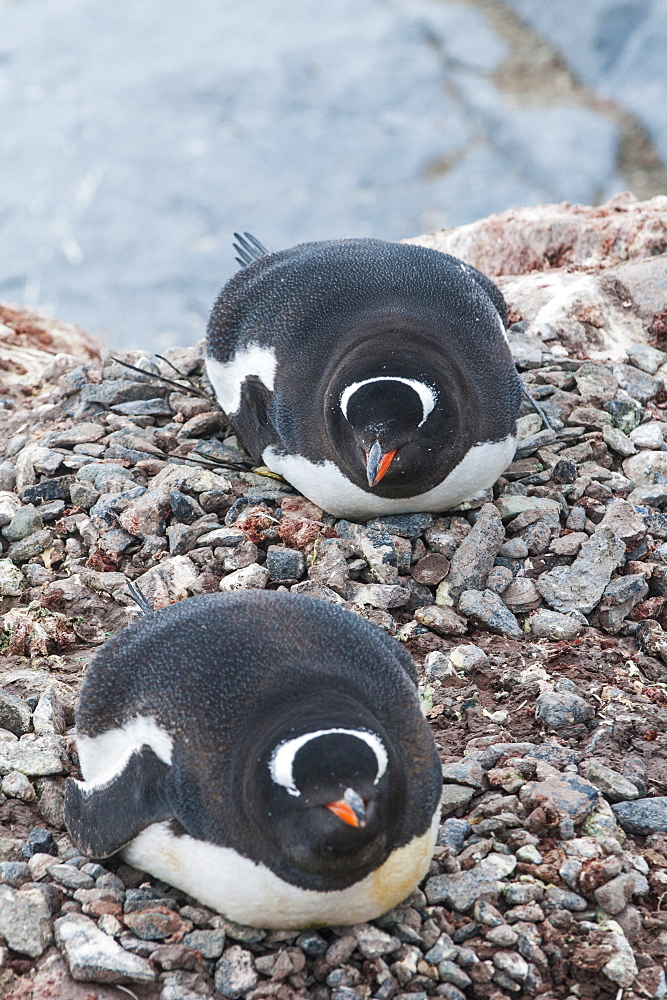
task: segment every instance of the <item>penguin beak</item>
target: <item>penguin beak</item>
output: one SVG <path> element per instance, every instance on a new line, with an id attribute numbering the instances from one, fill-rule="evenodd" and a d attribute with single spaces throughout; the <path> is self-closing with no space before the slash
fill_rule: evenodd
<path id="1" fill-rule="evenodd" d="M 367 455 L 367 478 L 370 488 L 378 484 L 382 479 L 386 473 L 398 450 L 398 448 L 383 454 L 381 446 L 377 440 L 376 440 Z"/>
<path id="2" fill-rule="evenodd" d="M 351 788 L 347 788 L 342 799 L 326 804 L 326 808 L 328 809 L 344 822 L 349 825 L 356 828 L 363 828 L 366 824 L 367 815 L 364 801 L 358 793 Z"/>

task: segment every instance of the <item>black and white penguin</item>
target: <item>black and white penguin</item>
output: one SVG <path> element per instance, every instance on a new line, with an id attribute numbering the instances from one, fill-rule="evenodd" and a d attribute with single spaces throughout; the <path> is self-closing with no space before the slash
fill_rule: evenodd
<path id="1" fill-rule="evenodd" d="M 207 372 L 221 406 L 252 458 L 280 475 L 329 513 L 361 520 L 389 513 L 447 510 L 489 488 L 513 459 L 521 388 L 505 334 L 507 311 L 501 292 L 486 276 L 457 258 L 426 248 L 371 239 L 353 239 L 308 243 L 269 255 L 257 241 L 241 246 L 243 268 L 225 285 L 212 311 L 207 333 Z"/>
<path id="2" fill-rule="evenodd" d="M 251 591 L 194 597 L 151 614 L 110 639 L 92 660 L 84 679 L 76 719 L 77 745 L 84 781 L 67 781 L 64 817 L 76 848 L 98 859 L 122 850 L 126 861 L 178 887 L 237 922 L 261 927 L 288 928 L 364 922 L 389 910 L 408 895 L 428 870 L 438 826 L 442 768 L 432 734 L 420 711 L 411 657 L 396 641 L 347 611 L 321 601 L 285 593 Z"/>

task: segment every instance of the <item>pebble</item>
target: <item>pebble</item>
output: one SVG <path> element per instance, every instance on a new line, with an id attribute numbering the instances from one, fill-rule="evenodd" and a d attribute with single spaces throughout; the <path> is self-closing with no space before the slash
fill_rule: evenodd
<path id="1" fill-rule="evenodd" d="M 152 983 L 155 979 L 155 972 L 149 962 L 123 948 L 111 937 L 98 929 L 94 921 L 80 913 L 71 913 L 57 919 L 54 925 L 56 940 L 64 953 L 72 976 L 76 981 L 104 983 Z"/>
<path id="2" fill-rule="evenodd" d="M 640 796 L 637 787 L 629 780 L 622 775 L 593 758 L 588 758 L 581 762 L 579 769 L 580 773 L 600 789 L 607 799 L 612 803 L 636 799 Z"/>
<path id="3" fill-rule="evenodd" d="M 53 682 L 48 684 L 40 696 L 32 717 L 33 730 L 40 735 L 62 734 L 66 731 L 65 707 L 59 686 Z"/>
<path id="4" fill-rule="evenodd" d="M 267 550 L 266 565 L 269 575 L 269 579 L 273 582 L 294 582 L 300 580 L 304 573 L 306 567 L 304 554 L 298 550 L 275 545 L 270 545 Z"/>
<path id="5" fill-rule="evenodd" d="M 395 585 L 398 581 L 397 556 L 396 548 L 391 536 L 385 524 L 385 519 L 380 518 L 370 523 L 378 526 L 367 527 L 344 520 L 338 521 L 336 528 L 339 537 L 352 543 L 354 554 L 365 559 L 368 563 L 372 578 L 380 584 Z"/>
<path id="6" fill-rule="evenodd" d="M 509 925 L 504 923 L 489 930 L 486 936 L 486 941 L 491 944 L 503 948 L 511 947 L 517 943 L 519 936 Z"/>
<path id="7" fill-rule="evenodd" d="M 454 784 L 446 784 L 443 788 L 441 795 L 441 812 L 443 816 L 447 816 L 451 814 L 459 811 L 466 807 L 472 798 L 473 794 L 473 790 L 469 787 L 465 787 Z"/>
<path id="8" fill-rule="evenodd" d="M 465 757 L 460 760 L 455 762 L 443 765 L 442 770 L 443 778 L 445 782 L 463 784 L 478 790 L 482 790 L 486 785 L 485 774 L 483 769 L 477 760 L 471 757 Z"/>
<path id="9" fill-rule="evenodd" d="M 0 788 L 3 794 L 9 798 L 15 798 L 27 803 L 35 800 L 36 794 L 33 785 L 26 776 L 22 772 L 14 770 L 4 776 L 1 783 Z"/>
<path id="10" fill-rule="evenodd" d="M 503 972 L 507 973 L 513 979 L 522 982 L 527 978 L 529 969 L 527 962 L 516 952 L 499 950 L 493 953 L 493 962 L 496 968 Z"/>
<path id="11" fill-rule="evenodd" d="M 648 345 L 644 344 L 631 344 L 626 349 L 627 356 L 631 364 L 645 372 L 651 375 L 655 375 L 661 365 L 667 362 L 667 354 Z"/>
<path id="12" fill-rule="evenodd" d="M 602 430 L 603 441 L 609 448 L 624 458 L 626 458 L 637 454 L 637 446 L 633 440 L 621 430 L 618 427 L 604 426 Z"/>
<path id="13" fill-rule="evenodd" d="M 12 518 L 11 522 L 2 529 L 2 533 L 6 540 L 12 543 L 23 539 L 35 532 L 43 528 L 43 521 L 41 513 L 35 508 L 33 504 L 26 504 L 18 509 Z"/>
<path id="14" fill-rule="evenodd" d="M 577 694 L 566 691 L 544 691 L 538 697 L 536 703 L 536 717 L 542 721 L 548 729 L 557 729 L 589 720 L 595 715 L 595 709 Z"/>
<path id="15" fill-rule="evenodd" d="M 215 989 L 229 1000 L 239 1000 L 243 995 L 257 984 L 259 977 L 254 965 L 252 953 L 236 945 L 232 945 L 223 954 L 216 966 L 215 977 Z"/>
<path id="16" fill-rule="evenodd" d="M 0 774 L 5 774 L 17 769 L 30 777 L 36 777 L 65 774 L 66 770 L 63 760 L 62 745 L 58 736 L 42 736 L 30 742 L 21 741 L 14 743 L 0 742 Z"/>
<path id="17" fill-rule="evenodd" d="M 417 538 L 432 526 L 435 520 L 433 514 L 423 513 L 412 514 L 392 515 L 371 519 L 368 523 L 369 528 L 385 529 L 390 533 L 406 538 L 413 539 Z"/>
<path id="18" fill-rule="evenodd" d="M 401 946 L 401 942 L 395 937 L 369 924 L 358 924 L 351 929 L 356 941 L 358 950 L 365 959 L 373 959 L 397 951 Z"/>
<path id="19" fill-rule="evenodd" d="M 59 864 L 49 868 L 49 876 L 68 888 L 75 890 L 78 889 L 88 889 L 94 886 L 95 880 L 89 875 L 69 864 Z"/>
<path id="20" fill-rule="evenodd" d="M 664 443 L 664 438 L 662 430 L 662 425 L 653 421 L 646 424 L 642 424 L 631 431 L 629 437 L 632 442 L 637 448 L 648 449 L 661 449 Z"/>
<path id="21" fill-rule="evenodd" d="M 51 909 L 42 893 L 36 888 L 25 888 L 18 891 L 7 885 L 0 885 L 0 933 L 9 947 L 20 954 L 35 958 L 42 954 L 53 938 L 51 922 Z"/>
<path id="22" fill-rule="evenodd" d="M 625 554 L 625 543 L 615 536 L 610 528 L 601 526 L 581 547 L 579 554 L 571 566 L 559 566 L 540 575 L 536 582 L 537 589 L 549 606 L 554 610 L 562 612 L 578 610 L 585 614 L 593 610 L 600 600 L 613 572 L 619 565 Z"/>
<path id="23" fill-rule="evenodd" d="M 31 711 L 29 705 L 20 697 L 10 692 L 0 688 L 0 727 L 16 735 L 17 737 L 29 732 L 31 720 Z"/>
<path id="24" fill-rule="evenodd" d="M 449 660 L 454 669 L 462 671 L 466 676 L 477 670 L 483 670 L 488 664 L 488 658 L 485 652 L 473 643 L 457 645 L 449 650 Z"/>
<path id="25" fill-rule="evenodd" d="M 467 631 L 467 621 L 448 606 L 429 605 L 429 606 L 417 608 L 414 613 L 414 619 L 440 635 L 465 635 Z"/>
<path id="26" fill-rule="evenodd" d="M 466 591 L 478 591 L 484 586 L 505 536 L 503 525 L 497 509 L 493 504 L 485 504 L 481 509 L 473 527 L 452 556 L 450 569 L 448 577 L 438 589 L 436 604 L 453 604 Z"/>
<path id="27" fill-rule="evenodd" d="M 416 562 L 411 571 L 412 576 L 415 581 L 421 584 L 429 586 L 435 586 L 443 580 L 447 575 L 450 569 L 450 562 L 445 556 L 438 553 L 428 553 Z"/>
<path id="28" fill-rule="evenodd" d="M 659 393 L 663 390 L 664 384 L 662 380 L 654 377 L 630 365 L 620 364 L 613 364 L 612 369 L 613 375 L 622 389 L 644 406 Z"/>
<path id="29" fill-rule="evenodd" d="M 7 557 L 15 563 L 20 563 L 25 562 L 31 558 L 40 554 L 51 545 L 54 536 L 51 530 L 47 529 L 42 529 L 32 533 L 18 541 L 11 543 L 7 552 Z"/>
<path id="30" fill-rule="evenodd" d="M 253 563 L 232 573 L 222 578 L 219 587 L 220 591 L 232 591 L 248 589 L 264 589 L 269 581 L 269 570 L 265 567 L 257 563 Z"/>
<path id="31" fill-rule="evenodd" d="M 458 854 L 462 849 L 466 839 L 470 834 L 472 830 L 470 824 L 464 819 L 447 818 L 441 826 L 438 835 L 438 844 L 443 844 L 451 847 L 455 854 Z"/>
<path id="32" fill-rule="evenodd" d="M 225 931 L 222 929 L 214 930 L 196 930 L 186 934 L 183 939 L 183 943 L 186 947 L 194 949 L 200 952 L 205 959 L 211 960 L 218 959 L 222 954 L 225 942 Z"/>
<path id="33" fill-rule="evenodd" d="M 361 605 L 368 605 L 372 607 L 386 610 L 390 608 L 403 607 L 409 599 L 409 594 L 403 587 L 395 585 L 373 584 L 367 584 L 354 590 L 351 599 L 354 604 Z"/>
<path id="34" fill-rule="evenodd" d="M 612 949 L 612 958 L 601 968 L 604 975 L 622 988 L 628 988 L 632 986 L 638 971 L 638 968 L 634 953 L 624 934 L 612 932 L 608 935 Z"/>
<path id="35" fill-rule="evenodd" d="M 646 835 L 656 833 L 667 832 L 667 796 L 645 798 L 621 802 L 611 805 L 614 815 L 624 831 L 631 834 Z"/>
<path id="36" fill-rule="evenodd" d="M 649 884 L 645 876 L 636 871 L 619 875 L 598 888 L 594 892 L 595 899 L 598 905 L 608 913 L 615 915 L 621 912 L 634 896 L 643 896 L 649 892 Z"/>
<path id="37" fill-rule="evenodd" d="M 490 590 L 465 590 L 461 596 L 458 607 L 459 612 L 475 625 L 487 627 L 492 632 L 514 638 L 521 637 L 522 631 L 514 614 L 508 609 L 499 595 Z"/>
<path id="38" fill-rule="evenodd" d="M 534 845 L 526 845 L 514 851 L 518 861 L 538 865 L 543 863 L 543 856 Z"/>
<path id="39" fill-rule="evenodd" d="M 441 982 L 450 983 L 461 989 L 465 989 L 472 984 L 471 978 L 454 962 L 447 960 L 443 960 L 438 965 L 438 976 Z"/>
<path id="40" fill-rule="evenodd" d="M 575 638 L 582 630 L 584 623 L 576 617 L 545 609 L 541 609 L 532 614 L 528 620 L 531 631 L 536 638 L 548 638 L 553 641 L 568 640 Z"/>
<path id="41" fill-rule="evenodd" d="M 506 540 L 501 546 L 497 555 L 512 559 L 525 559 L 528 555 L 528 548 L 523 538 L 517 536 Z"/>
<path id="42" fill-rule="evenodd" d="M 429 903 L 434 904 L 443 903 L 460 912 L 466 912 L 471 909 L 476 900 L 488 894 L 492 896 L 497 896 L 497 882 L 515 869 L 517 863 L 515 858 L 497 854 L 490 854 L 471 870 L 448 875 L 433 876 L 426 882 L 425 891 Z"/>

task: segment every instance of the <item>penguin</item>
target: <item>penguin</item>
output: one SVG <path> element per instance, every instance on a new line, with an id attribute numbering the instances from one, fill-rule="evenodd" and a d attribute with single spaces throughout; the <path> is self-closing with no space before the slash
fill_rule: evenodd
<path id="1" fill-rule="evenodd" d="M 207 373 L 223 411 L 253 460 L 283 477 L 307 498 L 334 516 L 363 521 L 375 516 L 413 512 L 442 512 L 477 496 L 493 484 L 514 458 L 521 387 L 506 336 L 507 310 L 501 291 L 484 275 L 458 258 L 419 246 L 359 238 L 306 243 L 271 254 L 253 237 L 238 235 L 241 270 L 224 286 L 213 308 L 207 330 Z"/>
<path id="2" fill-rule="evenodd" d="M 76 718 L 76 741 L 83 780 L 67 779 L 64 817 L 73 842 L 82 853 L 101 860 L 119 851 L 129 863 L 177 887 L 238 923 L 257 927 L 292 929 L 363 922 L 385 913 L 410 894 L 428 870 L 438 829 L 442 768 L 433 736 L 421 712 L 412 657 L 394 640 L 347 610 L 300 595 L 257 590 L 197 596 L 151 613 L 112 637 L 93 658 L 84 678 Z"/>

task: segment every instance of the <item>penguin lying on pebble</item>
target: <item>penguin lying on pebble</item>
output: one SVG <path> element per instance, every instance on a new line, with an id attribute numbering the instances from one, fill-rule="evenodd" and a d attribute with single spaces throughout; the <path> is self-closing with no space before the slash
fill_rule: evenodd
<path id="1" fill-rule="evenodd" d="M 411 892 L 428 870 L 437 831 L 442 778 L 440 761 L 431 732 L 420 711 L 414 668 L 409 654 L 394 640 L 347 611 L 315 599 L 284 593 L 250 591 L 193 597 L 142 618 L 105 643 L 86 671 L 76 718 L 77 745 L 84 781 L 67 780 L 64 815 L 72 840 L 83 853 L 101 859 L 121 850 L 126 861 L 181 889 L 239 923 L 270 929 L 360 923 L 390 910 Z"/>
<path id="2" fill-rule="evenodd" d="M 239 246 L 241 269 L 224 287 L 211 313 L 207 337 L 207 372 L 221 406 L 252 458 L 280 475 L 330 514 L 363 520 L 391 513 L 446 510 L 482 492 L 494 483 L 513 458 L 521 388 L 505 334 L 507 311 L 501 292 L 486 276 L 457 258 L 423 247 L 363 238 L 307 243 L 271 255 L 248 233 Z"/>

